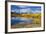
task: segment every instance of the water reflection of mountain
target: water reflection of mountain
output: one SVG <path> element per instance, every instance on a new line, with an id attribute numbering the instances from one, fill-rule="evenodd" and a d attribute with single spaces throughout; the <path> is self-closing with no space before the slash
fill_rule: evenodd
<path id="1" fill-rule="evenodd" d="M 23 24 L 32 23 L 32 18 L 28 19 L 28 18 L 16 17 L 12 17 L 11 20 L 12 25 L 13 24 L 20 23 L 18 24 Z"/>

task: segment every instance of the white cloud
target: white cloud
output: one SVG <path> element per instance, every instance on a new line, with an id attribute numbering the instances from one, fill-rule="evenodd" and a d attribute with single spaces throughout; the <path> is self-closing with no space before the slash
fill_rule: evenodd
<path id="1" fill-rule="evenodd" d="M 11 12 L 21 13 L 19 11 L 19 9 L 14 9 L 16 10 L 11 10 Z"/>
<path id="2" fill-rule="evenodd" d="M 19 9 L 15 9 L 16 14 L 17 13 L 20 13 Z"/>
<path id="3" fill-rule="evenodd" d="M 20 13 L 23 13 L 27 12 L 27 9 L 20 9 Z"/>
<path id="4" fill-rule="evenodd" d="M 20 9 L 20 13 L 30 13 L 31 11 L 31 9 L 29 8 L 25 9 Z"/>
<path id="5" fill-rule="evenodd" d="M 41 11 L 37 11 L 36 9 L 36 11 L 32 11 L 32 13 L 35 13 L 33 14 L 37 13 L 41 13 Z"/>
<path id="6" fill-rule="evenodd" d="M 15 12 L 15 10 L 11 10 L 11 12 Z"/>
<path id="7" fill-rule="evenodd" d="M 25 8 L 27 9 L 18 9 L 12 10 L 12 12 L 21 13 L 19 14 L 24 13 L 28 13 L 26 14 L 35 13 L 41 13 L 41 11 L 40 10 L 36 10 L 34 11 L 29 8 Z"/>

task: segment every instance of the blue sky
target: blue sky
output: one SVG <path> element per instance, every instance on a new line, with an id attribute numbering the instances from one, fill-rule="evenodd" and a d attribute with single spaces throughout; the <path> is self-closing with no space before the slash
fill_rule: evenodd
<path id="1" fill-rule="evenodd" d="M 11 10 L 12 12 L 21 13 L 40 13 L 41 11 L 41 6 L 21 6 L 23 5 L 19 6 L 15 5 L 11 5 Z"/>

